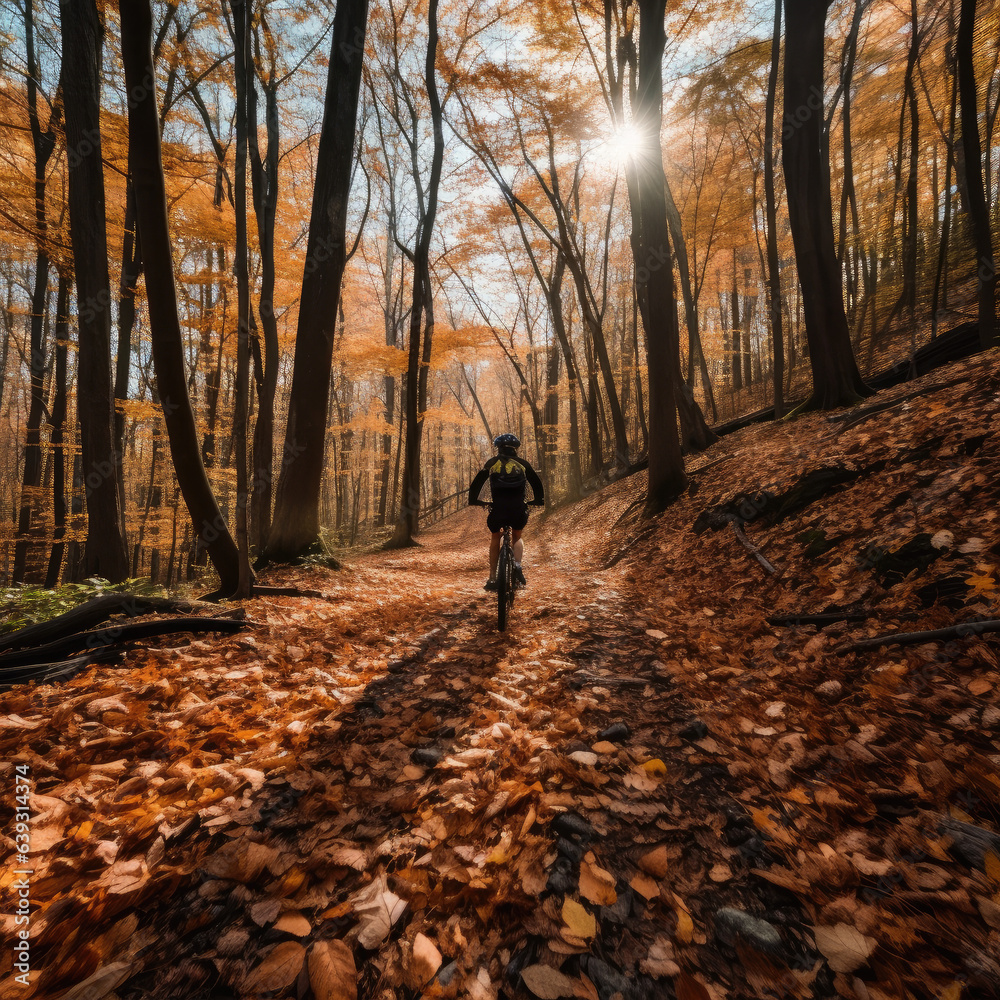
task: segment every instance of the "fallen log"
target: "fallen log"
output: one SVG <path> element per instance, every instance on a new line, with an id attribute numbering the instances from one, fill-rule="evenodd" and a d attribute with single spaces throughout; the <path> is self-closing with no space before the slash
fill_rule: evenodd
<path id="1" fill-rule="evenodd" d="M 1000 620 L 988 620 L 979 622 L 969 622 L 945 628 L 918 632 L 889 634 L 877 636 L 836 647 L 834 651 L 837 655 L 844 655 L 850 652 L 867 650 L 889 645 L 910 645 L 956 638 L 966 638 L 987 633 L 1000 632 Z"/>
<path id="2" fill-rule="evenodd" d="M 255 585 L 252 590 L 251 597 L 274 596 L 297 597 L 322 599 L 324 595 L 320 591 L 312 590 L 305 590 L 293 587 L 263 586 L 259 586 Z"/>
<path id="3" fill-rule="evenodd" d="M 133 617 L 152 612 L 194 612 L 200 610 L 218 611 L 215 607 L 196 602 L 125 594 L 108 594 L 93 599 L 56 617 L 0 637 L 0 651 L 23 648 L 88 629 L 109 619 L 117 613 Z"/>
<path id="4" fill-rule="evenodd" d="M 18 684 L 23 684 L 35 681 L 40 683 L 66 679 L 91 665 L 112 661 L 122 656 L 128 649 L 117 647 L 99 650 L 63 661 L 47 663 L 38 663 L 12 669 L 0 673 L 0 691 L 6 691 Z"/>
<path id="5" fill-rule="evenodd" d="M 0 678 L 6 678 L 8 668 L 46 662 L 56 658 L 64 658 L 70 654 L 82 652 L 93 652 L 105 648 L 169 634 L 209 632 L 235 633 L 246 628 L 246 622 L 230 619 L 203 617 L 179 617 L 128 624 L 112 625 L 105 628 L 64 636 L 47 643 L 29 648 L 23 648 L 0 654 Z"/>

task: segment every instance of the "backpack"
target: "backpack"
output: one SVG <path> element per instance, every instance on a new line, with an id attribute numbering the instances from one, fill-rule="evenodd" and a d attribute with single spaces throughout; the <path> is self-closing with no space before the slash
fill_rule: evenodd
<path id="1" fill-rule="evenodd" d="M 487 467 L 490 474 L 490 488 L 492 497 L 495 502 L 501 502 L 505 500 L 515 500 L 523 503 L 527 481 L 524 466 L 514 458 L 508 457 L 498 457 L 490 462 Z"/>

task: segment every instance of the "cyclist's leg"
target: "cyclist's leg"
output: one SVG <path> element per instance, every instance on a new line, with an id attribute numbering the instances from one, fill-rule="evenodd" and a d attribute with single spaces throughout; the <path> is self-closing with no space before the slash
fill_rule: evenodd
<path id="1" fill-rule="evenodd" d="M 526 586 L 526 581 L 521 564 L 521 560 L 523 555 L 523 549 L 522 530 L 516 528 L 512 530 L 512 549 L 514 561 L 514 569 L 515 579 L 518 586 Z"/>
<path id="2" fill-rule="evenodd" d="M 496 531 L 492 533 L 489 552 L 490 564 L 489 580 L 496 580 L 497 566 L 502 538 L 502 531 Z"/>
<path id="3" fill-rule="evenodd" d="M 512 548 L 515 564 L 520 565 L 522 560 L 523 550 L 522 530 L 514 528 L 512 531 Z"/>

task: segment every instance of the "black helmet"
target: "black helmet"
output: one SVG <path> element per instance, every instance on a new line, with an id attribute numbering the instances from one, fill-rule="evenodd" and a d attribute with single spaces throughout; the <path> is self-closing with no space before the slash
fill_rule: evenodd
<path id="1" fill-rule="evenodd" d="M 506 447 L 516 449 L 520 447 L 520 441 L 516 435 L 512 433 L 504 433 L 494 438 L 493 444 L 498 449 Z"/>

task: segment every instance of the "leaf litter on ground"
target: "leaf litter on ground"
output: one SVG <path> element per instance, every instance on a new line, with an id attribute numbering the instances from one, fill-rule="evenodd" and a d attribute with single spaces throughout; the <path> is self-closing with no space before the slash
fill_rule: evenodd
<path id="1" fill-rule="evenodd" d="M 12 788 L 14 763 L 27 764 L 31 776 L 32 970 L 28 988 L 0 967 L 0 997 L 176 997 L 223 983 L 233 996 L 397 997 L 404 988 L 429 997 L 610 996 L 627 988 L 655 996 L 661 982 L 684 997 L 986 995 L 1000 980 L 1000 842 L 997 811 L 1000 666 L 991 636 L 833 656 L 843 640 L 997 617 L 999 403 L 995 352 L 924 379 L 925 394 L 836 434 L 824 414 L 729 435 L 690 467 L 695 486 L 648 529 L 630 511 L 645 485 L 637 475 L 531 524 L 526 565 L 533 570 L 506 635 L 496 634 L 491 599 L 480 591 L 487 535 L 476 512 L 461 513 L 425 533 L 423 549 L 359 557 L 341 574 L 318 568 L 275 571 L 275 582 L 322 591 L 323 599 L 269 598 L 246 602 L 250 630 L 218 641 L 166 639 L 113 668 L 95 667 L 61 685 L 15 689 L 2 697 L 3 778 Z M 739 494 L 786 490 L 808 470 L 837 464 L 878 469 L 783 519 L 746 524 L 747 536 L 785 571 L 775 580 L 726 532 L 693 532 L 698 514 Z M 773 627 L 768 617 L 864 608 L 867 618 Z M 12 855 L 0 876 L 5 893 L 17 878 Z M 960 372 L 968 382 L 934 392 Z"/>

